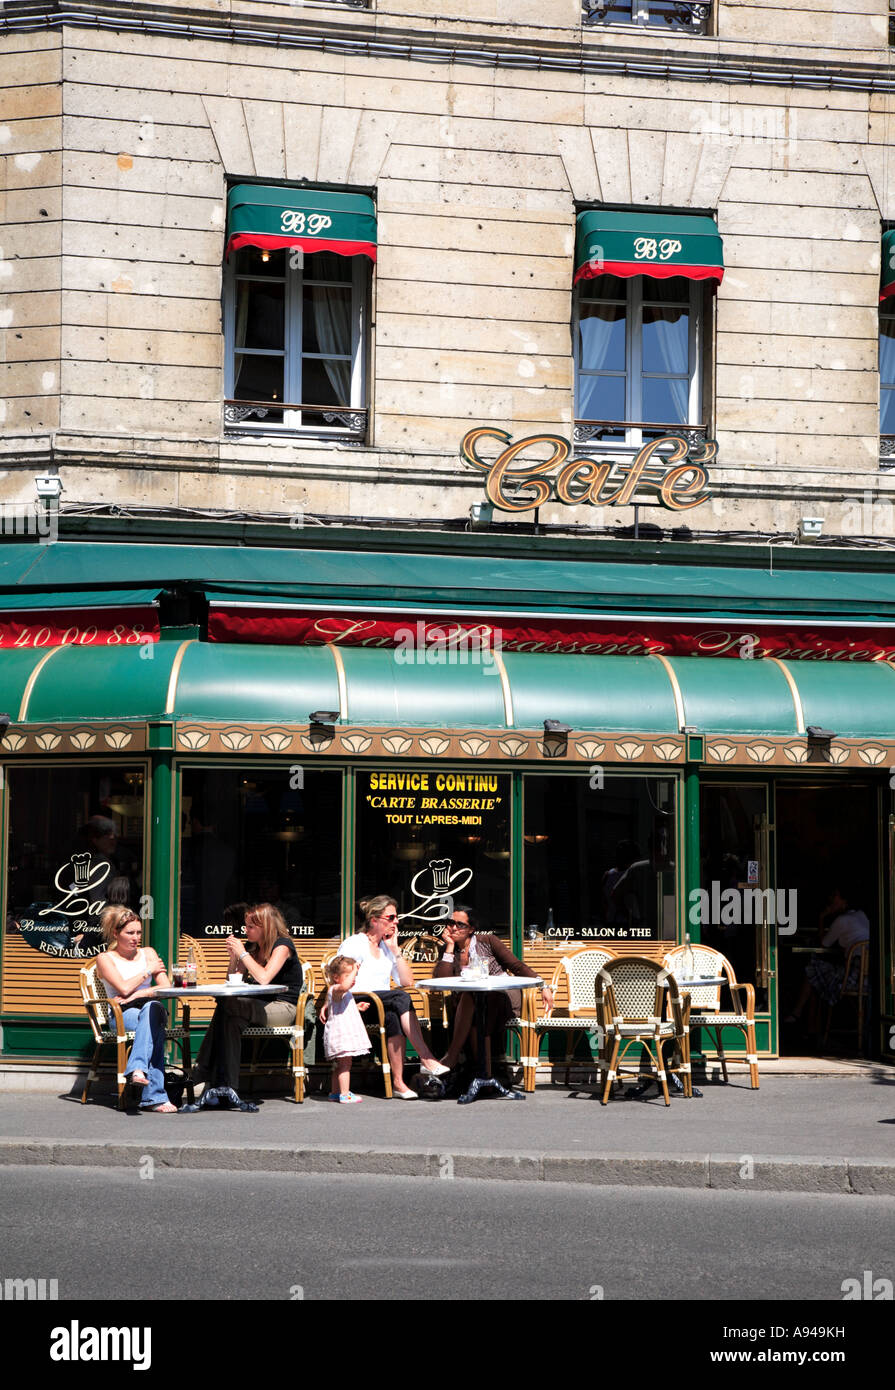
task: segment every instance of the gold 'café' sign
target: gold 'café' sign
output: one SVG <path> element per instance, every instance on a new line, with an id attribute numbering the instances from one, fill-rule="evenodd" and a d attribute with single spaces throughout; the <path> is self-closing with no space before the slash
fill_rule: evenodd
<path id="1" fill-rule="evenodd" d="M 569 458 L 572 446 L 563 437 L 545 434 L 527 437 L 513 444 L 511 435 L 499 428 L 480 426 L 469 431 L 461 441 L 461 459 L 487 474 L 486 491 L 489 499 L 498 509 L 518 513 L 534 510 L 552 500 L 573 505 L 617 506 L 634 505 L 635 493 L 650 490 L 657 495 L 657 503 L 677 512 L 690 509 L 707 500 L 708 473 L 705 465 L 713 461 L 717 453 L 717 442 L 700 439 L 698 449 L 693 452 L 686 438 L 669 434 L 644 445 L 632 460 L 596 460 L 584 457 Z M 506 446 L 493 461 L 481 458 L 476 451 L 481 440 L 496 439 Z M 520 459 L 521 455 L 539 446 L 548 446 L 552 451 L 549 457 Z"/>

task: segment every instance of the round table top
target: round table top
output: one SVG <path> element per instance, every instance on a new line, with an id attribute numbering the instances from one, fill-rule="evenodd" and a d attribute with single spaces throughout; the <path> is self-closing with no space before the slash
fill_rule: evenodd
<path id="1" fill-rule="evenodd" d="M 215 998 L 238 997 L 250 995 L 275 994 L 286 992 L 288 987 L 284 985 L 276 985 L 244 984 L 233 986 L 226 983 L 209 983 L 186 987 L 156 988 L 154 997 L 163 999 L 167 998 L 188 1000 L 197 997 L 210 997 Z"/>
<path id="2" fill-rule="evenodd" d="M 466 979 L 459 976 L 448 976 L 416 981 L 415 988 L 444 991 L 495 992 L 505 991 L 516 988 L 543 987 L 544 983 L 540 977 L 516 976 L 505 974 Z"/>
<path id="3" fill-rule="evenodd" d="M 708 978 L 704 977 L 684 978 L 676 974 L 674 976 L 680 990 L 686 990 L 701 987 L 709 987 L 722 985 L 726 983 L 725 977 L 716 977 Z"/>

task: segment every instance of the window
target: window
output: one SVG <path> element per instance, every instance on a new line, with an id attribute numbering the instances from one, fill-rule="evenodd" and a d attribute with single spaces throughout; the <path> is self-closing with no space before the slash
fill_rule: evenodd
<path id="1" fill-rule="evenodd" d="M 245 429 L 313 432 L 317 436 L 365 437 L 367 420 L 366 387 L 371 266 L 376 257 L 376 215 L 373 200 L 365 195 L 242 183 L 231 188 L 228 197 L 228 235 L 224 290 L 224 321 L 226 345 L 225 424 Z"/>
<path id="2" fill-rule="evenodd" d="M 583 11 L 584 23 L 592 26 L 600 23 L 672 26 L 676 29 L 703 35 L 707 33 L 712 9 L 711 0 L 583 0 Z"/>
<path id="3" fill-rule="evenodd" d="M 683 425 L 702 425 L 701 373 L 704 289 L 702 283 L 679 276 L 663 279 L 642 275 L 625 278 L 606 274 L 580 281 L 576 294 L 574 335 L 576 358 L 576 443 L 595 440 L 635 447 Z"/>
<path id="4" fill-rule="evenodd" d="M 895 299 L 890 297 L 884 300 L 880 308 L 879 368 L 880 380 L 880 457 L 891 460 L 895 454 Z"/>
<path id="5" fill-rule="evenodd" d="M 895 228 L 885 229 L 882 235 L 879 330 L 880 422 L 880 457 L 890 468 L 895 457 Z"/>
<path id="6" fill-rule="evenodd" d="M 327 251 L 308 254 L 294 250 L 270 250 L 247 246 L 235 252 L 228 267 L 226 303 L 227 377 L 227 423 L 255 422 L 265 427 L 363 436 L 366 432 L 365 355 L 369 263 L 361 257 L 349 258 Z"/>
<path id="7" fill-rule="evenodd" d="M 562 941 L 584 946 L 619 940 L 673 940 L 675 936 L 675 870 L 676 780 L 669 777 L 646 777 L 609 773 L 596 791 L 586 775 L 526 773 L 523 779 L 524 819 L 524 921 L 529 940 L 541 936 L 548 945 Z"/>
<path id="8" fill-rule="evenodd" d="M 182 775 L 180 859 L 180 934 L 222 942 L 230 933 L 240 934 L 246 903 L 270 902 L 281 912 L 294 938 L 337 939 L 340 931 L 342 779 L 339 771 L 303 768 L 301 778 L 295 779 L 295 768 L 248 766 L 240 768 L 185 768 Z"/>

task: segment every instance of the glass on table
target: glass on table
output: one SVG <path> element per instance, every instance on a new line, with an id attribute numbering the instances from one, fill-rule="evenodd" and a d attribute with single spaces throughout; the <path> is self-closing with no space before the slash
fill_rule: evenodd
<path id="1" fill-rule="evenodd" d="M 172 984 L 174 988 L 183 988 L 185 984 L 185 977 L 186 967 L 184 963 L 178 962 L 172 966 L 171 972 Z"/>

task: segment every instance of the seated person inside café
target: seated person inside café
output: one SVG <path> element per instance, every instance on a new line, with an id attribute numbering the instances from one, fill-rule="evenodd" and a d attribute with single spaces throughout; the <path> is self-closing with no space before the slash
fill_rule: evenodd
<path id="1" fill-rule="evenodd" d="M 811 956 L 805 969 L 805 977 L 794 1011 L 784 1020 L 784 1024 L 799 1024 L 810 1005 L 810 1017 L 815 1024 L 818 1000 L 832 1006 L 837 1003 L 844 987 L 856 988 L 860 964 L 858 953 L 853 956 L 849 980 L 845 982 L 845 961 L 851 946 L 870 940 L 870 925 L 868 917 L 857 905 L 860 900 L 857 889 L 842 881 L 832 892 L 818 922 L 821 947 L 834 954 Z"/>
<path id="2" fill-rule="evenodd" d="M 153 948 L 141 946 L 142 923 L 138 915 L 125 906 L 120 904 L 107 907 L 99 919 L 107 947 L 96 959 L 96 970 L 108 997 L 120 1003 L 124 1028 L 135 1033 L 124 1075 L 133 1085 L 142 1089 L 141 1108 L 161 1113 L 174 1113 L 177 1109 L 168 1099 L 165 1089 L 164 1061 L 167 1015 L 164 1005 L 155 998 L 154 984 L 161 988 L 171 987 L 164 964 Z"/>
<path id="3" fill-rule="evenodd" d="M 262 999 L 243 997 L 219 999 L 192 1073 L 192 1081 L 236 1091 L 238 1087 L 242 1031 L 251 1026 L 286 1027 L 294 1023 L 302 981 L 302 969 L 289 929 L 280 913 L 270 903 L 261 903 L 246 911 L 244 919 L 245 940 L 231 935 L 226 940 L 229 955 L 228 972 L 242 972 L 245 983 L 286 985 L 286 993 Z"/>
<path id="4" fill-rule="evenodd" d="M 432 977 L 457 976 L 473 961 L 484 962 L 490 975 L 507 974 L 537 978 L 537 973 L 515 957 L 503 941 L 496 935 L 479 932 L 476 912 L 471 907 L 456 907 L 452 917 L 444 925 L 444 949 Z M 518 1016 L 522 1006 L 521 990 L 511 990 L 489 995 L 487 1003 L 487 1036 L 493 1050 L 495 1042 L 501 1047 L 509 1019 Z M 471 994 L 464 994 L 454 1001 L 452 1039 L 443 1060 L 444 1065 L 452 1069 L 456 1067 L 467 1040 L 473 1032 L 474 1005 Z M 541 993 L 545 1009 L 553 1009 L 552 991 L 545 987 Z"/>

